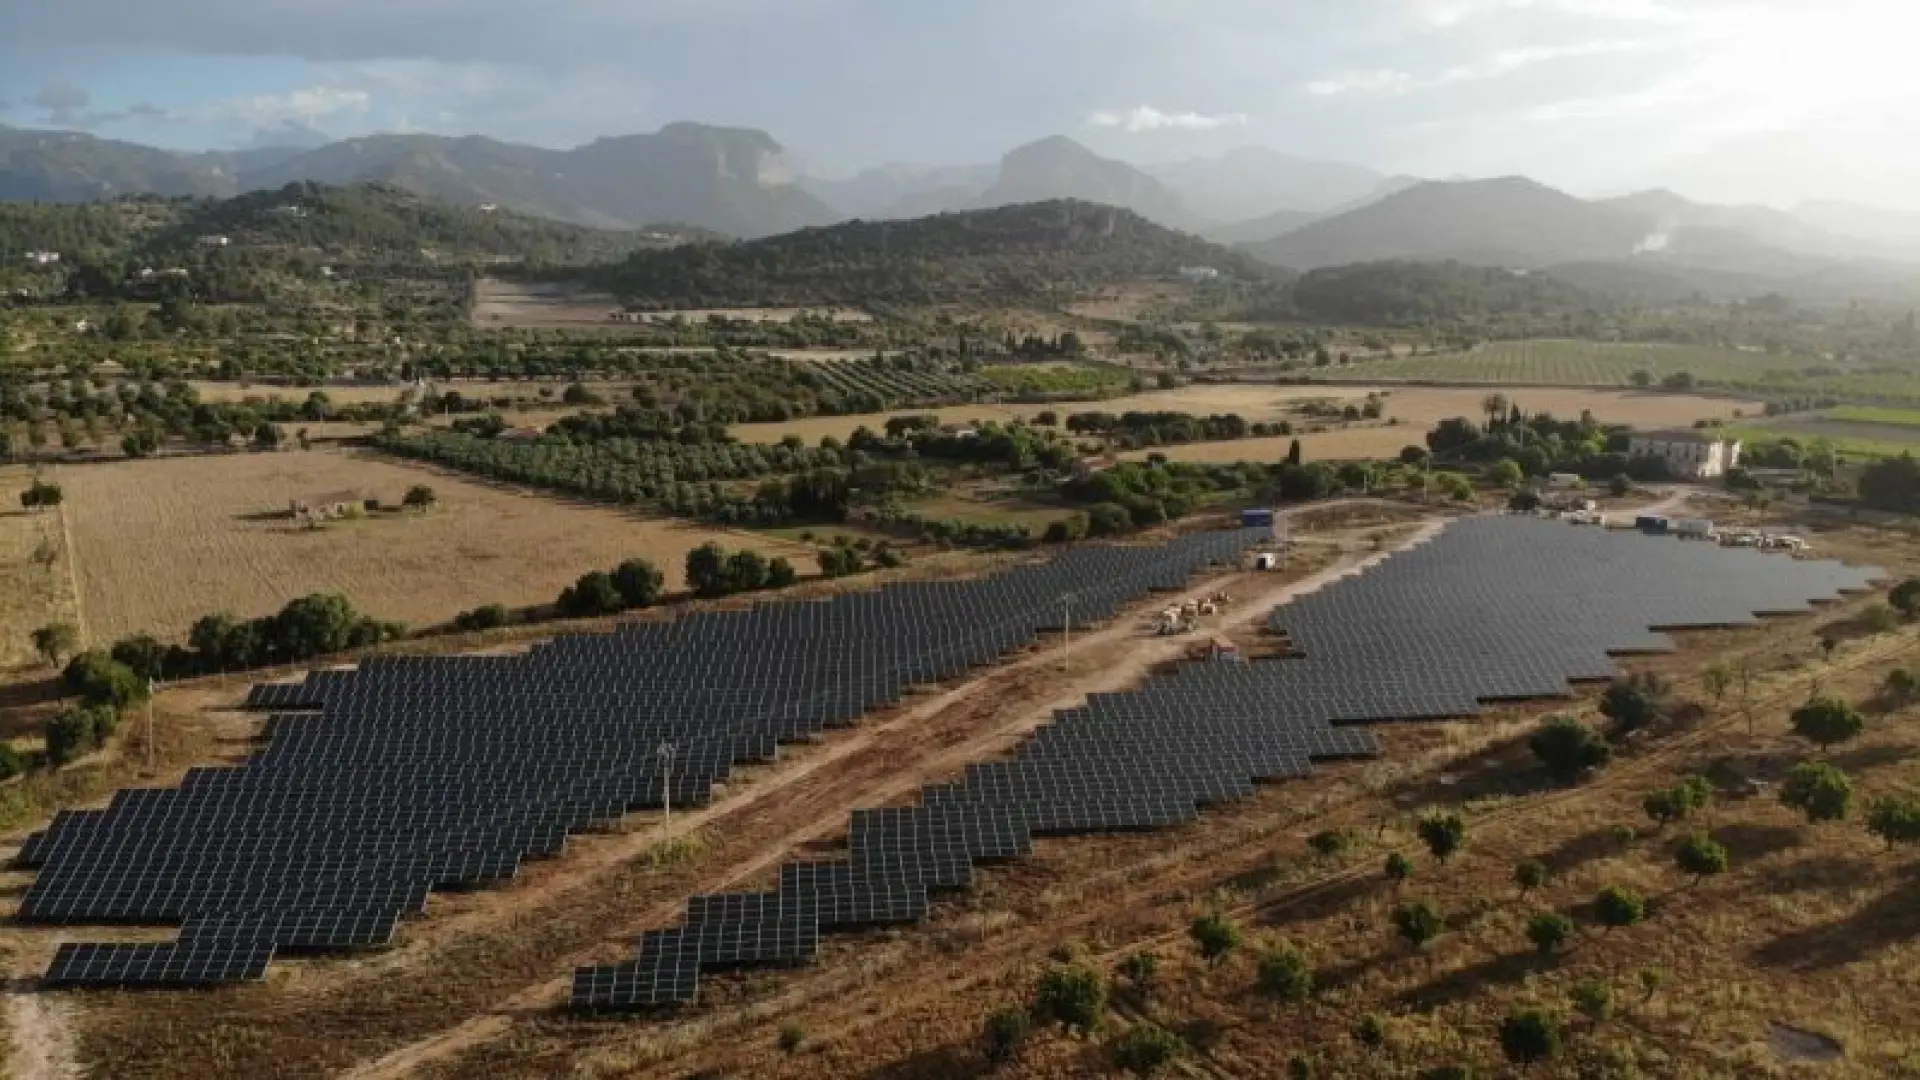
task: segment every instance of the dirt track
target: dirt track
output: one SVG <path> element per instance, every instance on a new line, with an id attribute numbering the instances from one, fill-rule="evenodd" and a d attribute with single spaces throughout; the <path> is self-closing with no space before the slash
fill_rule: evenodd
<path id="1" fill-rule="evenodd" d="M 561 889 L 587 888 L 593 870 L 640 855 L 650 846 L 709 824 L 726 833 L 737 858 L 708 860 L 699 892 L 737 888 L 767 875 L 802 845 L 842 834 L 850 809 L 896 802 L 930 782 L 951 777 L 966 764 L 1004 752 L 1061 709 L 1096 693 L 1130 686 L 1154 666 L 1179 657 L 1192 639 L 1147 637 L 1137 618 L 1124 617 L 1073 640 L 1070 661 L 1057 645 L 952 688 L 883 721 L 867 725 L 820 753 L 696 814 L 676 818 L 670 826 L 635 833 L 571 871 Z M 511 1016 L 549 1008 L 563 1002 L 571 974 L 560 966 L 555 978 L 517 992 L 484 1013 L 344 1073 L 365 1080 L 405 1076 L 506 1033 Z M 1236 596 L 1235 607 L 1214 629 L 1251 624 L 1275 607 L 1386 556 L 1384 552 L 1365 559 L 1350 554 L 1306 578 L 1273 583 L 1257 575 L 1235 575 L 1223 585 Z M 676 894 L 623 920 L 611 953 L 600 947 L 567 963 L 628 955 L 635 930 L 675 922 L 685 899 Z M 551 900 L 553 889 L 505 893 L 508 903 L 486 917 L 450 921 L 429 933 L 471 933 L 522 908 Z M 1216 578 L 1180 597 L 1200 598 L 1223 587 Z M 769 815 L 782 823 L 772 836 L 758 830 Z M 1431 525 L 1418 536 L 1430 536 L 1439 526 Z M 772 808 L 775 794 L 789 797 Z"/>

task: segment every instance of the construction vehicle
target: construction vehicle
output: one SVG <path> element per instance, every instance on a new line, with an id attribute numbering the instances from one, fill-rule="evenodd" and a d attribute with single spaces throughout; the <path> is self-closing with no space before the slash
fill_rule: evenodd
<path id="1" fill-rule="evenodd" d="M 1244 659 L 1238 645 L 1224 638 L 1214 638 L 1204 642 L 1194 642 L 1188 649 L 1188 660 L 1198 662 L 1240 662 Z"/>

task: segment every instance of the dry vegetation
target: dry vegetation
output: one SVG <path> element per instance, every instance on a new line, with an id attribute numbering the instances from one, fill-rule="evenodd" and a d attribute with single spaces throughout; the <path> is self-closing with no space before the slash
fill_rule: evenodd
<path id="1" fill-rule="evenodd" d="M 679 522 L 650 520 L 610 507 L 562 500 L 350 452 L 290 451 L 59 468 L 53 475 L 64 488 L 89 639 L 103 643 L 134 632 L 178 639 L 199 616 L 222 610 L 243 617 L 268 613 L 299 596 L 319 590 L 342 590 L 365 612 L 424 627 L 486 602 L 519 605 L 547 602 L 582 573 L 638 556 L 654 560 L 677 589 L 686 552 L 711 539 L 796 558 L 812 549 L 760 536 L 732 535 Z M 309 529 L 283 517 L 289 502 L 347 490 L 394 506 L 411 485 L 433 486 L 440 503 L 429 512 L 381 514 Z"/>
<path id="2" fill-rule="evenodd" d="M 509 889 L 435 896 L 435 916 L 407 927 L 403 947 L 378 957 L 278 962 L 265 984 L 204 994 L 100 994 L 66 999 L 80 1058 L 101 1075 L 192 1077 L 238 1073 L 430 1077 L 784 1076 L 934 1078 L 982 1075 L 976 1035 L 987 1012 L 1026 1000 L 1050 953 L 1069 950 L 1105 972 L 1139 950 L 1161 959 L 1153 991 L 1117 996 L 1102 1039 L 1151 1019 L 1203 1044 L 1173 1075 L 1283 1077 L 1296 1054 L 1317 1064 L 1316 1076 L 1408 1077 L 1433 1064 L 1499 1062 L 1494 1027 L 1511 1006 L 1536 1003 L 1570 1017 L 1569 989 L 1584 979 L 1612 984 L 1615 1016 L 1571 1023 L 1576 1060 L 1531 1069 L 1529 1077 L 1789 1077 L 1814 1074 L 1787 1054 L 1832 1045 L 1843 1055 L 1816 1074 L 1860 1079 L 1920 1075 L 1920 856 L 1885 850 L 1854 822 L 1808 827 L 1768 797 L 1739 799 L 1747 779 L 1774 780 L 1811 751 L 1786 733 L 1785 713 L 1814 687 L 1863 700 L 1920 645 L 1916 628 L 1849 640 L 1823 661 L 1817 638 L 1846 611 L 1681 636 L 1681 652 L 1630 664 L 1669 675 L 1687 701 L 1706 702 L 1697 675 L 1709 659 L 1748 657 L 1761 672 L 1752 734 L 1736 708 L 1690 707 L 1578 788 L 1547 784 L 1523 748 L 1526 733 L 1547 712 L 1593 713 L 1593 699 L 1500 708 L 1472 721 L 1384 728 L 1382 759 L 1325 768 L 1317 779 L 1274 786 L 1186 827 L 1138 836 L 1043 841 L 1033 858 L 978 872 L 974 890 L 940 902 L 925 926 L 825 940 L 820 963 L 802 970 L 707 977 L 701 1005 L 665 1019 L 581 1021 L 553 1010 L 571 964 L 626 956 L 636 930 L 673 921 L 688 893 L 761 886 L 782 857 L 828 850 L 844 833 L 846 809 L 907 798 L 918 783 L 1008 747 L 1037 721 L 1088 692 L 1125 685 L 1171 648 L 1127 620 L 1078 641 L 1072 677 L 1045 651 L 964 684 L 939 688 L 739 781 L 708 809 L 576 840 L 562 860 L 529 866 Z M 1732 872 L 1693 886 L 1672 867 L 1673 828 L 1660 836 L 1639 810 L 1640 797 L 1693 771 L 1715 778 L 1720 796 L 1705 827 L 1732 851 Z M 1833 754 L 1867 795 L 1920 786 L 1920 710 L 1875 714 L 1866 736 Z M 1582 934 L 1558 960 L 1536 959 L 1520 930 L 1531 913 L 1550 909 L 1575 915 L 1603 884 L 1637 886 L 1655 902 L 1645 926 Z M 997 1076 L 1066 1078 L 1108 1072 L 1100 1042 L 1044 1033 Z M 1313 1000 L 1283 1005 L 1253 992 L 1253 952 L 1282 941 L 1301 949 L 1318 971 Z M 1878 563 L 1901 575 L 1920 569 L 1920 541 L 1907 531 L 1822 531 L 1820 554 Z M 1301 575 L 1407 534 L 1394 516 L 1342 520 L 1289 571 Z M 1443 868 L 1412 837 L 1413 815 L 1436 806 L 1460 809 L 1470 823 L 1467 850 Z M 1203 912 L 1224 912 L 1246 931 L 1244 948 L 1217 969 L 1199 963 L 1185 927 Z M 1448 930 L 1421 954 L 1397 941 L 1387 915 L 1400 900 L 1429 899 L 1448 913 Z M 17 929 L 0 936 L 16 975 L 43 961 L 52 935 Z M 1523 857 L 1547 863 L 1550 882 L 1522 900 L 1510 874 Z M 1378 867 L 1392 850 L 1415 856 L 1417 871 L 1397 895 Z M 1241 618 L 1263 615 L 1272 578 L 1240 578 Z M 1305 840 L 1329 828 L 1350 836 L 1345 855 L 1314 857 Z M 1383 1016 L 1385 1045 L 1370 1050 L 1349 1035 L 1363 1014 Z M 186 736 L 165 735 L 162 761 L 181 764 Z M 1655 994 L 1641 994 L 1640 970 L 1666 973 Z M 779 1048 L 782 1027 L 803 1033 L 796 1051 Z M 111 756 L 92 769 L 123 781 Z M 206 721 L 180 716 L 181 731 L 207 730 Z"/>
<path id="3" fill-rule="evenodd" d="M 9 672 L 40 663 L 30 640 L 34 630 L 49 623 L 62 622 L 82 626 L 63 525 L 67 508 L 35 512 L 22 509 L 15 495 L 29 486 L 34 474 L 27 467 L 11 466 L 0 470 L 0 534 L 0 672 Z"/>

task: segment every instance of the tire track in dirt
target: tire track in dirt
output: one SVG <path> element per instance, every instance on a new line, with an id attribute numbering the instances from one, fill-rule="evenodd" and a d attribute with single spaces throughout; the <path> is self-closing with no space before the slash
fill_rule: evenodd
<path id="1" fill-rule="evenodd" d="M 857 769 L 856 783 L 831 785 L 810 800 L 809 814 L 786 802 L 778 808 L 781 817 L 801 822 L 753 845 L 753 857 L 715 868 L 697 891 L 723 891 L 768 873 L 802 844 L 844 833 L 846 816 L 853 808 L 885 804 L 1006 749 L 1049 720 L 1056 709 L 1072 706 L 1092 693 L 1129 686 L 1156 665 L 1181 657 L 1191 638 L 1142 637 L 1137 608 L 1072 639 L 1075 656 L 1116 649 L 1121 653 L 1106 665 L 1084 664 L 1062 688 L 1037 701 L 1063 655 L 1058 645 L 991 670 L 879 724 L 860 728 L 805 764 L 749 786 L 740 798 L 716 804 L 700 823 L 730 826 L 733 815 L 764 806 L 772 795 L 785 793 L 834 764 Z M 563 1001 L 570 984 L 570 973 L 518 991 L 485 1012 L 340 1074 L 355 1080 L 391 1080 L 479 1046 L 508 1032 L 513 1016 L 545 1011 Z M 1364 556 L 1348 555 L 1306 577 L 1277 584 L 1235 600 L 1235 609 L 1217 627 L 1221 630 L 1252 625 L 1294 597 L 1359 572 L 1411 544 L 1431 539 L 1444 523 L 1431 520 L 1399 545 Z M 567 881 L 465 920 L 452 920 L 434 933 L 465 934 L 564 891 L 591 886 L 569 865 Z M 677 920 L 686 896 L 677 895 L 627 919 L 607 941 Z M 640 855 L 666 837 L 650 829 L 634 834 L 595 860 L 591 866 L 606 870 Z M 1220 588 L 1223 579 L 1215 578 L 1174 596 L 1173 601 L 1203 598 Z M 565 959 L 568 965 L 587 962 L 604 950 L 600 945 Z M 1024 680 L 1034 681 L 1022 699 L 1007 693 Z M 676 817 L 674 835 L 684 835 L 696 825 Z M 1260 575 L 1244 574 L 1231 580 L 1257 585 Z M 981 731 L 980 723 L 1001 713 L 1007 714 Z M 930 746 L 928 737 L 956 736 Z M 864 771 L 853 760 L 866 752 Z M 940 720 L 936 733 L 923 729 Z"/>

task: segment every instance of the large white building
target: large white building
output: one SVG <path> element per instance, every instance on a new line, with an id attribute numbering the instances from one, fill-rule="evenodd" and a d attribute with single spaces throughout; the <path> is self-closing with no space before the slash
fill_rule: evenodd
<path id="1" fill-rule="evenodd" d="M 1729 440 L 1710 430 L 1680 430 L 1635 433 L 1630 436 L 1629 452 L 1631 457 L 1655 457 L 1664 461 L 1670 474 L 1677 479 L 1707 479 L 1721 477 L 1738 464 L 1741 445 L 1737 440 Z"/>

